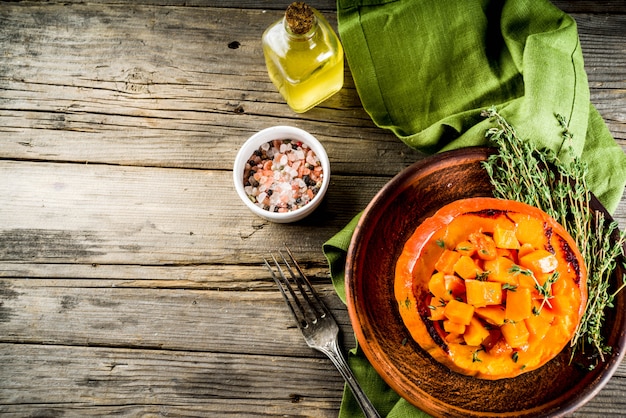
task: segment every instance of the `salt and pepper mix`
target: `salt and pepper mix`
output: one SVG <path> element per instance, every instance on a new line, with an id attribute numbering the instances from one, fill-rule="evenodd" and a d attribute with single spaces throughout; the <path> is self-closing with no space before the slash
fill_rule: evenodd
<path id="1" fill-rule="evenodd" d="M 288 139 L 270 141 L 261 145 L 250 157 L 245 166 L 243 179 L 245 192 L 253 203 L 266 210 L 273 212 L 286 212 L 300 208 L 309 203 L 316 195 L 320 189 L 324 175 L 320 160 L 313 150 L 305 143 Z"/>

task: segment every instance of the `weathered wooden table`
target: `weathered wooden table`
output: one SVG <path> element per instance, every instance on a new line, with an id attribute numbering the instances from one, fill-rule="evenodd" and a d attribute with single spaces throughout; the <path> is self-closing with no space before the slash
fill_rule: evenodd
<path id="1" fill-rule="evenodd" d="M 324 104 L 302 115 L 291 112 L 268 79 L 259 40 L 264 29 L 281 16 L 289 1 L 159 0 L 81 2 L 56 0 L 43 2 L 0 2 L 0 414 L 4 416 L 85 416 L 89 415 L 150 416 L 337 416 L 344 382 L 328 360 L 307 347 L 261 261 L 268 251 L 287 241 L 342 324 L 346 349 L 354 342 L 346 310 L 333 291 L 321 245 L 358 213 L 391 177 L 424 155 L 410 150 L 389 133 L 375 127 L 362 108 L 347 68 L 345 89 Z M 234 195 L 231 172 L 234 156 L 244 140 L 259 129 L 278 124 L 295 125 L 311 132 L 324 142 L 331 159 L 333 180 L 322 209 L 304 221 L 291 225 L 271 224 L 253 216 Z M 621 146 L 626 149 L 626 8 L 622 1 L 557 1 L 577 20 L 591 88 L 591 98 Z M 575 416 L 623 416 L 626 410 L 626 368 L 623 364 L 607 386 Z M 336 25 L 333 0 L 311 2 Z M 626 226 L 626 198 L 615 213 L 622 229 Z"/>

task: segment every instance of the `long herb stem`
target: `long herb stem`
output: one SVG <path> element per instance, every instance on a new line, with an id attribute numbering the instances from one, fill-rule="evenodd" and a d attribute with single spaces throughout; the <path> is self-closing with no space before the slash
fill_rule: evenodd
<path id="1" fill-rule="evenodd" d="M 592 346 L 603 361 L 610 348 L 605 345 L 602 330 L 606 308 L 612 308 L 615 295 L 625 287 L 625 276 L 621 280 L 623 284 L 611 294 L 610 279 L 618 259 L 623 256 L 623 247 L 626 240 L 626 235 L 618 232 L 617 222 L 607 222 L 601 212 L 592 210 L 590 206 L 591 194 L 586 181 L 587 167 L 579 158 L 574 156 L 567 162 L 560 160 L 555 152 L 536 148 L 527 141 L 522 140 L 515 130 L 493 107 L 482 113 L 498 126 L 487 130 L 487 136 L 499 151 L 488 158 L 483 165 L 490 178 L 496 197 L 524 202 L 542 209 L 565 227 L 574 239 L 584 259 L 588 274 L 587 282 L 588 298 L 584 314 L 572 340 L 573 354 L 578 350 L 584 353 L 586 345 Z M 570 151 L 573 136 L 564 117 L 555 115 L 563 133 L 563 144 Z M 618 239 L 610 239 L 617 234 Z"/>

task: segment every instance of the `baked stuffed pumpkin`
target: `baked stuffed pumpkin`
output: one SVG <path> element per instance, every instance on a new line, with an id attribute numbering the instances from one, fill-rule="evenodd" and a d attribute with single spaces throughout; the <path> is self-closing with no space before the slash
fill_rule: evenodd
<path id="1" fill-rule="evenodd" d="M 454 371 L 479 378 L 492 380 L 512 377 L 539 368 L 557 355 L 571 340 L 584 312 L 587 296 L 585 263 L 573 239 L 563 227 L 541 210 L 519 202 L 492 198 L 472 198 L 456 201 L 442 208 L 418 227 L 406 243 L 396 265 L 395 294 L 402 319 L 413 339 L 435 359 Z"/>

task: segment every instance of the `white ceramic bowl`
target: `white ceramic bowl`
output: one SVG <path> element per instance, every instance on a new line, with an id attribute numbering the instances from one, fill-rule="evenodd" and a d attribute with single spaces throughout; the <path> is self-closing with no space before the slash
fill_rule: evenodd
<path id="1" fill-rule="evenodd" d="M 323 199 L 330 181 L 330 163 L 326 151 L 320 142 L 312 135 L 301 129 L 289 126 L 274 126 L 258 132 L 249 138 L 240 149 L 235 159 L 233 171 L 233 179 L 237 193 L 246 206 L 255 214 L 270 221 L 278 223 L 286 223 L 298 221 L 312 213 L 319 205 Z M 256 205 L 251 201 L 244 189 L 244 181 L 243 177 L 246 164 L 254 152 L 263 144 L 273 140 L 280 140 L 289 139 L 302 142 L 308 145 L 318 157 L 321 163 L 323 172 L 323 179 L 320 189 L 310 202 L 299 208 L 286 212 L 272 212 Z"/>

